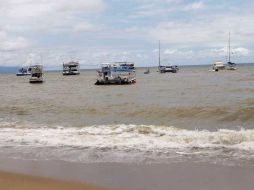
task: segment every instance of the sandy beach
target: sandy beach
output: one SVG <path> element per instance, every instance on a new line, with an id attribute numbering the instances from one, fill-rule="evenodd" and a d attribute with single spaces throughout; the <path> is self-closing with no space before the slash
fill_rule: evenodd
<path id="1" fill-rule="evenodd" d="M 60 180 L 56 180 L 43 177 L 38 177 L 21 174 L 5 172 L 0 171 L 0 189 L 5 190 L 46 190 L 44 189 L 51 190 L 74 190 L 72 189 L 79 190 L 106 190 L 106 188 L 97 187 L 93 185 L 83 183 L 66 181 Z"/>
<path id="2" fill-rule="evenodd" d="M 112 163 L 94 163 L 86 164 L 56 161 L 35 161 L 21 160 L 5 158 L 0 158 L 0 170 L 9 171 L 17 173 L 24 173 L 29 175 L 38 176 L 68 181 L 75 181 L 79 183 L 73 183 L 60 181 L 50 180 L 44 178 L 30 177 L 22 175 L 16 175 L 3 173 L 0 175 L 2 181 L 2 176 L 8 176 L 4 178 L 5 184 L 1 183 L 0 189 L 7 189 L 9 182 L 16 182 L 13 184 L 28 190 L 35 186 L 44 189 L 49 189 L 51 188 L 55 190 L 62 187 L 74 189 L 103 189 L 83 184 L 83 182 L 87 182 L 90 184 L 95 184 L 112 189 L 129 190 L 200 190 L 212 190 L 216 189 L 225 190 L 237 190 L 241 189 L 248 190 L 252 190 L 254 186 L 254 182 L 253 178 L 254 174 L 254 167 L 246 166 L 226 166 L 219 164 L 197 163 L 189 162 L 165 164 L 134 164 Z M 25 184 L 23 183 L 23 179 L 27 180 Z M 12 190 L 16 190 L 14 186 Z M 19 186 L 20 184 L 24 186 Z"/>

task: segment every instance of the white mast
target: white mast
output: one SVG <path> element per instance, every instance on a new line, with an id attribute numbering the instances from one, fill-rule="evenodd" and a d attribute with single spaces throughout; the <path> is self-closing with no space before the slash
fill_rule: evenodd
<path id="1" fill-rule="evenodd" d="M 159 69 L 161 65 L 160 52 L 160 40 L 159 42 L 159 53 L 158 51 L 159 57 L 159 61 L 158 59 L 159 63 Z"/>

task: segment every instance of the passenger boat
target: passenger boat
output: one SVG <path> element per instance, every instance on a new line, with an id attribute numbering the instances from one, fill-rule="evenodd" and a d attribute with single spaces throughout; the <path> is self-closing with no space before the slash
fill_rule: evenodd
<path id="1" fill-rule="evenodd" d="M 80 73 L 79 63 L 77 62 L 72 61 L 68 63 L 64 63 L 63 66 L 63 75 L 79 75 Z"/>
<path id="2" fill-rule="evenodd" d="M 43 81 L 43 66 L 41 65 L 33 65 L 35 66 L 31 66 L 31 76 L 29 80 L 30 83 L 42 83 Z"/>
<path id="3" fill-rule="evenodd" d="M 31 75 L 31 67 L 21 67 L 18 71 L 18 73 L 16 73 L 16 76 L 27 76 Z"/>
<path id="4" fill-rule="evenodd" d="M 103 64 L 101 65 L 101 69 L 97 70 L 98 74 L 98 77 L 96 82 L 95 85 L 109 85 L 113 84 L 117 85 L 126 84 L 131 84 L 136 83 L 136 75 L 134 63 L 126 62 L 114 62 L 116 63 L 107 64 Z"/>

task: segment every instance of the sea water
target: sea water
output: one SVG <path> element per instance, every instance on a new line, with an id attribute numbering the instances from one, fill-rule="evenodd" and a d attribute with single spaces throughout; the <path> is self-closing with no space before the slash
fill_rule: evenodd
<path id="1" fill-rule="evenodd" d="M 180 72 L 176 74 L 169 73 L 161 74 L 152 69 L 149 75 L 143 75 L 144 69 L 137 69 L 137 83 L 133 85 L 113 86 L 95 86 L 96 76 L 96 70 L 82 71 L 79 76 L 62 76 L 61 72 L 46 72 L 44 78 L 46 83 L 40 84 L 30 84 L 27 77 L 17 77 L 13 74 L 0 74 L 0 154 L 9 157 L 23 159 L 60 160 L 85 163 L 96 162 L 127 162 L 158 163 L 179 162 L 187 160 L 228 164 L 254 164 L 254 65 L 249 65 L 241 66 L 235 71 L 229 71 L 209 72 L 208 66 L 192 66 L 180 68 Z"/>

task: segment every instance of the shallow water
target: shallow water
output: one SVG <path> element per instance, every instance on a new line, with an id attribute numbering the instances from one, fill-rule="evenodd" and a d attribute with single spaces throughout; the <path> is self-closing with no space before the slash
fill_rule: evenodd
<path id="1" fill-rule="evenodd" d="M 95 86 L 96 76 L 95 71 L 82 71 L 80 76 L 62 76 L 60 72 L 51 72 L 45 73 L 45 84 L 28 84 L 28 77 L 17 77 L 12 74 L 0 74 L 0 96 L 1 100 L 0 109 L 0 138 L 1 154 L 7 153 L 9 156 L 44 159 L 63 159 L 82 162 L 95 161 L 165 161 L 182 159 L 215 160 L 215 158 L 226 162 L 234 161 L 254 162 L 254 65 L 240 66 L 236 71 L 209 72 L 207 67 L 183 67 L 178 74 L 160 74 L 152 69 L 150 75 L 143 75 L 144 69 L 137 69 L 137 83 L 129 86 Z"/>

